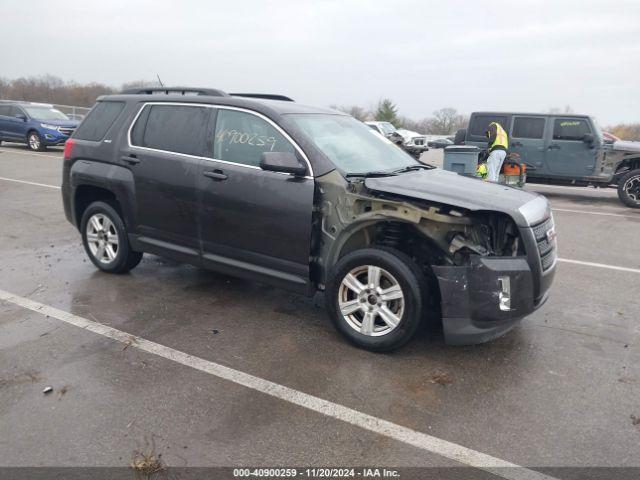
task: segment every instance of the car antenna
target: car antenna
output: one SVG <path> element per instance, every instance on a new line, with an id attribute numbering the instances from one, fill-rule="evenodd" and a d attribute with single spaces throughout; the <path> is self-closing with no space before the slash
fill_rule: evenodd
<path id="1" fill-rule="evenodd" d="M 163 83 L 160 78 L 158 73 L 157 75 L 158 81 L 161 87 L 164 87 Z"/>

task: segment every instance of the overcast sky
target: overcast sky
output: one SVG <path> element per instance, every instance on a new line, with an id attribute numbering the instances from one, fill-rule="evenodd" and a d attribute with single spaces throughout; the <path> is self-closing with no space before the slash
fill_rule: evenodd
<path id="1" fill-rule="evenodd" d="M 124 82 L 142 79 L 153 80 L 158 73 L 166 85 L 211 86 L 230 91 L 284 93 L 303 103 L 324 106 L 331 104 L 373 106 L 381 97 L 389 97 L 399 106 L 400 113 L 419 120 L 442 107 L 453 107 L 463 112 L 485 109 L 539 112 L 568 105 L 576 112 L 594 114 L 602 124 L 640 121 L 640 1 L 436 1 L 315 1 L 293 0 L 182 1 L 88 0 L 72 2 L 34 0 L 27 2 L 0 0 L 2 43 L 0 59 L 0 76 L 7 78 L 47 74 L 81 82 L 95 81 L 119 87 Z"/>

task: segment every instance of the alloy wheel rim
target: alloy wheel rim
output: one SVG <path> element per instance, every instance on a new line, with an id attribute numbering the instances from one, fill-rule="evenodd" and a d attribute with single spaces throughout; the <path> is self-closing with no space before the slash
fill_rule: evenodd
<path id="1" fill-rule="evenodd" d="M 387 271 L 379 267 L 371 265 L 365 265 L 354 268 L 346 274 L 340 285 L 338 293 L 338 301 L 340 312 L 347 324 L 354 330 L 363 335 L 376 337 L 386 335 L 395 330 L 402 321 L 405 305 L 404 293 L 397 279 Z"/>
<path id="2" fill-rule="evenodd" d="M 32 149 L 37 150 L 40 146 L 40 141 L 37 135 L 35 134 L 31 134 L 29 137 L 29 144 Z"/>
<path id="3" fill-rule="evenodd" d="M 624 192 L 629 198 L 638 203 L 640 202 L 640 175 L 632 177 L 626 181 L 623 187 Z"/>
<path id="4" fill-rule="evenodd" d="M 97 213 L 91 216 L 86 227 L 86 236 L 88 245 L 91 252 L 95 259 L 102 264 L 107 265 L 113 262 L 117 256 L 119 245 L 119 238 L 113 222 L 104 214 Z"/>

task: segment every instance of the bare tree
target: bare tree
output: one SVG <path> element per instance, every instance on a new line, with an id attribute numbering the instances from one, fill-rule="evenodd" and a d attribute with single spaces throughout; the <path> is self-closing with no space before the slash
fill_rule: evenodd
<path id="1" fill-rule="evenodd" d="M 135 80 L 137 81 L 132 81 L 122 84 L 121 90 L 124 90 L 136 88 L 159 87 L 162 85 L 156 80 Z"/>
<path id="2" fill-rule="evenodd" d="M 427 133 L 448 135 L 453 133 L 457 130 L 464 127 L 468 122 L 468 117 L 458 113 L 456 109 L 448 107 L 433 112 L 433 117 L 429 119 L 424 119 L 424 129 Z"/>
<path id="3" fill-rule="evenodd" d="M 350 106 L 342 106 L 332 105 L 329 107 L 335 110 L 341 111 L 350 115 L 360 121 L 365 121 L 371 118 L 371 112 L 364 108 L 356 105 Z"/>
<path id="4" fill-rule="evenodd" d="M 90 107 L 98 96 L 115 92 L 113 88 L 97 83 L 83 85 L 72 82 L 65 82 L 60 78 L 50 75 L 45 75 L 38 77 L 24 77 L 8 81 L 4 80 L 0 81 L 0 98 L 28 101 L 51 103 Z"/>
<path id="5" fill-rule="evenodd" d="M 640 123 L 633 123 L 631 124 L 621 124 L 609 126 L 604 129 L 605 131 L 609 132 L 623 140 L 640 141 Z"/>
<path id="6" fill-rule="evenodd" d="M 567 104 L 563 109 L 559 107 L 554 107 L 549 109 L 547 113 L 554 114 L 570 114 L 574 113 L 574 112 L 573 108 L 569 105 Z"/>

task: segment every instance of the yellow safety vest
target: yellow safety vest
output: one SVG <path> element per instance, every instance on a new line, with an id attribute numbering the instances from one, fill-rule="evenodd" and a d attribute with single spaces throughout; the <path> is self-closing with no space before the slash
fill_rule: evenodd
<path id="1" fill-rule="evenodd" d="M 496 138 L 493 143 L 489 147 L 490 152 L 494 147 L 499 146 L 503 146 L 507 151 L 508 147 L 508 136 L 506 132 L 498 122 L 493 122 L 488 126 L 496 125 Z"/>

